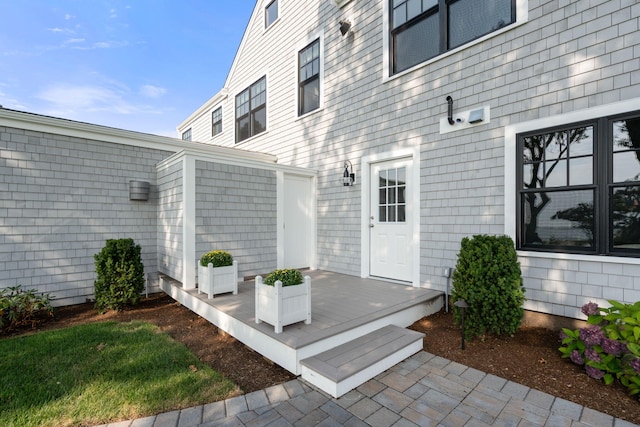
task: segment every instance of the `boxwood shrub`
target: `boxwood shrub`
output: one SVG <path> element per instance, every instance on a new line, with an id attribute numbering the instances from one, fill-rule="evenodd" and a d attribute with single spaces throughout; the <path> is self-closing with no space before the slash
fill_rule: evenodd
<path id="1" fill-rule="evenodd" d="M 513 334 L 519 329 L 523 315 L 524 290 L 521 272 L 513 240 L 507 236 L 476 235 L 471 238 L 465 237 L 461 243 L 461 248 L 452 281 L 452 301 L 463 299 L 470 305 L 465 312 L 465 336 L 470 339 L 484 334 L 503 335 Z M 461 308 L 454 307 L 454 319 L 458 326 L 461 322 Z"/>
<path id="2" fill-rule="evenodd" d="M 144 268 L 141 258 L 141 247 L 135 244 L 132 238 L 106 240 L 106 245 L 98 254 L 94 255 L 97 278 L 95 282 L 95 306 L 100 312 L 108 309 L 119 310 L 128 305 L 136 305 L 140 299 L 140 295 L 144 288 Z"/>

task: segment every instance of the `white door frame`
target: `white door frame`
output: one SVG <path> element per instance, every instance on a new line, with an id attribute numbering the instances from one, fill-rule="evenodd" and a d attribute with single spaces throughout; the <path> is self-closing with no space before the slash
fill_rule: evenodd
<path id="1" fill-rule="evenodd" d="M 370 172 L 372 164 L 380 162 L 398 159 L 411 159 L 413 163 L 412 174 L 413 191 L 408 196 L 412 206 L 412 219 L 413 236 L 412 241 L 413 267 L 411 284 L 415 287 L 420 287 L 420 216 L 421 212 L 420 205 L 420 152 L 419 147 L 414 147 L 363 156 L 361 160 L 361 180 L 362 184 L 361 199 L 361 278 L 370 277 L 370 232 L 371 184 Z"/>

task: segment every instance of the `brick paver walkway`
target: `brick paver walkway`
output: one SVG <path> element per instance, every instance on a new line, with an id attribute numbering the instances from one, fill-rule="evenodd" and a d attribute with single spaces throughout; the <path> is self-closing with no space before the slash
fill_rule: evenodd
<path id="1" fill-rule="evenodd" d="M 142 427 L 277 426 L 443 426 L 447 427 L 474 426 L 627 427 L 636 425 L 574 403 L 428 353 L 421 351 L 338 399 L 319 391 L 299 379 L 234 398 L 150 417 L 110 424 L 101 427 Z"/>

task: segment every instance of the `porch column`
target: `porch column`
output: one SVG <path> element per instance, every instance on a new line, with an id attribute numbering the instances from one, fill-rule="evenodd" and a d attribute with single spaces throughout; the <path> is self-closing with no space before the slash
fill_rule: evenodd
<path id="1" fill-rule="evenodd" d="M 196 235 L 195 231 L 196 217 L 196 163 L 195 158 L 186 154 L 183 158 L 183 186 L 182 190 L 183 198 L 183 237 L 182 241 L 183 245 L 182 255 L 183 271 L 182 283 L 184 289 L 193 289 L 196 285 L 196 273 L 197 269 L 196 250 Z"/>

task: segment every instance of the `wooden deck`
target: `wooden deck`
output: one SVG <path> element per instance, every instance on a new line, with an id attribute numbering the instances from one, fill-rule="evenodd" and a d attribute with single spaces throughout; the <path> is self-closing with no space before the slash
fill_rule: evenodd
<path id="1" fill-rule="evenodd" d="M 308 326 L 302 322 L 284 327 L 283 333 L 276 334 L 272 325 L 265 323 L 255 324 L 254 281 L 239 284 L 238 295 L 226 294 L 218 295 L 209 300 L 206 294 L 198 294 L 197 289 L 184 290 L 180 283 L 165 276 L 161 281 L 161 288 L 179 302 L 247 345 L 295 374 L 301 373 L 300 360 L 318 354 L 390 324 L 405 327 L 417 320 L 439 310 L 443 303 L 443 292 L 418 288 L 382 281 L 316 270 L 303 272 L 311 277 L 311 290 L 312 322 Z"/>

